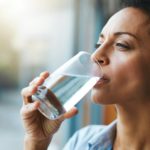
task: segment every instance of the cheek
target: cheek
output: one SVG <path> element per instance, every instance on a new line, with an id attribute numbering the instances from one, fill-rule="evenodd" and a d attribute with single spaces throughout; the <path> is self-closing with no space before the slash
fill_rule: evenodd
<path id="1" fill-rule="evenodd" d="M 145 65 L 144 61 L 142 62 L 140 55 L 135 54 L 137 55 L 132 55 L 128 57 L 126 57 L 126 59 L 122 57 L 118 59 L 115 60 L 112 66 L 112 78 L 113 76 L 112 83 L 112 88 L 116 89 L 118 92 L 118 97 L 116 98 L 121 98 L 120 96 L 125 97 L 125 99 L 132 98 L 137 98 L 142 96 L 140 95 L 144 95 L 147 90 L 148 88 L 149 90 L 149 77 L 147 76 L 148 70 L 143 69 Z"/>
<path id="2" fill-rule="evenodd" d="M 129 80 L 131 77 L 131 79 L 133 78 L 130 74 L 130 73 L 132 70 L 132 69 L 129 64 L 126 57 L 118 55 L 117 54 L 114 58 L 113 56 L 112 62 L 110 68 L 111 68 L 110 70 L 110 74 L 111 76 L 110 77 L 115 87 L 116 85 L 117 83 L 119 87 Z"/>
<path id="3" fill-rule="evenodd" d="M 130 82 L 142 77 L 142 72 L 143 64 L 141 64 L 141 59 L 139 54 L 137 53 L 133 53 L 135 52 L 127 54 L 124 52 L 116 52 L 112 58 L 111 71 L 112 69 L 112 75 L 115 80 L 119 80 L 119 82 L 125 82 L 130 81 Z"/>

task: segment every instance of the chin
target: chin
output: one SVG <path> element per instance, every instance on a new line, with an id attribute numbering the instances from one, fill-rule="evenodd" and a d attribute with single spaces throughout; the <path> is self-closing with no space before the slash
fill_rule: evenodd
<path id="1" fill-rule="evenodd" d="M 91 98 L 92 102 L 97 103 L 95 104 L 100 104 L 105 105 L 114 104 L 114 103 L 110 97 L 108 96 L 108 92 L 107 94 L 103 94 L 99 92 L 95 91 L 97 90 L 92 90 L 91 94 Z"/>

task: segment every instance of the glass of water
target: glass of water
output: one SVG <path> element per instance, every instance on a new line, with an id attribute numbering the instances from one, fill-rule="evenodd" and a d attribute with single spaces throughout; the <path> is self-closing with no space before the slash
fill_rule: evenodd
<path id="1" fill-rule="evenodd" d="M 41 86 L 39 86 L 37 91 L 33 96 L 32 94 L 32 98 L 34 101 L 39 100 L 41 104 L 39 110 L 43 115 L 49 119 L 53 120 L 58 118 L 63 114 L 68 111 L 80 101 L 92 88 L 100 79 L 102 76 L 102 72 L 100 66 L 96 63 L 91 60 L 91 56 L 88 52 L 81 51 L 76 55 L 69 60 L 50 75 Z"/>

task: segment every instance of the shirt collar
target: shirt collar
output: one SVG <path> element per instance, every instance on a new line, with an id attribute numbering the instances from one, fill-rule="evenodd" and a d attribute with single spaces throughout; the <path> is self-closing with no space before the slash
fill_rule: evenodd
<path id="1" fill-rule="evenodd" d="M 114 121 L 109 125 L 105 127 L 104 128 L 104 129 L 91 138 L 92 139 L 88 142 L 89 146 L 90 147 L 94 147 L 92 148 L 97 147 L 102 147 L 104 149 L 110 149 L 110 147 L 112 148 L 116 132 L 116 123 L 117 121 L 116 120 Z"/>

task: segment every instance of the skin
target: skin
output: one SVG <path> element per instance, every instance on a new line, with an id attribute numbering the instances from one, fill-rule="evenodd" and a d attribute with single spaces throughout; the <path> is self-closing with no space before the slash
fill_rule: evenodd
<path id="1" fill-rule="evenodd" d="M 92 93 L 92 97 L 94 102 L 100 104 L 115 104 L 118 116 L 117 128 L 117 132 L 116 137 L 114 144 L 114 150 L 135 150 L 146 150 L 150 149 L 150 134 L 149 130 L 150 120 L 149 113 L 150 115 L 150 83 L 149 79 L 150 75 L 150 41 L 149 43 L 150 35 L 150 19 L 145 13 L 138 9 L 132 8 L 126 8 L 113 15 L 103 29 L 100 35 L 98 42 L 99 46 L 92 56 L 92 60 L 98 60 L 102 67 L 104 76 L 107 80 L 101 83 L 99 83 L 93 88 Z"/>
<path id="2" fill-rule="evenodd" d="M 150 73 L 150 41 L 149 43 L 150 35 L 150 18 L 144 13 L 141 10 L 129 7 L 121 10 L 113 16 L 110 19 L 105 26 L 102 31 L 98 42 L 99 46 L 95 52 L 93 53 L 92 58 L 94 61 L 98 61 L 102 68 L 105 80 L 103 80 L 95 85 L 92 91 L 92 98 L 95 103 L 100 104 L 115 104 L 117 112 L 117 127 L 113 150 L 150 150 L 150 134 L 149 130 L 150 120 L 149 113 L 150 115 L 150 85 L 149 81 Z M 29 84 L 29 86 L 22 90 L 23 102 L 23 106 L 21 110 L 21 114 L 24 125 L 26 132 L 24 148 L 26 150 L 46 150 L 51 140 L 52 136 L 58 129 L 63 120 L 67 118 L 71 118 L 73 116 L 77 113 L 77 109 L 73 108 L 70 112 L 66 114 L 59 120 L 57 120 L 56 126 L 52 131 L 51 129 L 52 121 L 48 120 L 37 111 L 40 104 L 37 102 L 32 102 L 31 95 L 35 93 L 38 85 L 41 85 L 48 76 L 47 71 L 38 77 Z"/>

